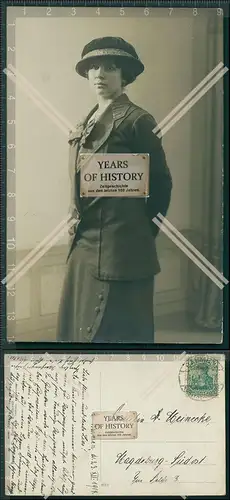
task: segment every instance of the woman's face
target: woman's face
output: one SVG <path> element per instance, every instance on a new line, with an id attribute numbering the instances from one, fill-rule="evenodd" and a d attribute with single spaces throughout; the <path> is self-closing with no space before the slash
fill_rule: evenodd
<path id="1" fill-rule="evenodd" d="M 90 66 L 88 72 L 88 79 L 91 87 L 97 95 L 102 97 L 109 98 L 113 97 L 115 95 L 119 95 L 122 91 L 122 80 L 121 69 L 116 67 L 114 61 L 110 58 L 98 58 L 93 61 Z"/>

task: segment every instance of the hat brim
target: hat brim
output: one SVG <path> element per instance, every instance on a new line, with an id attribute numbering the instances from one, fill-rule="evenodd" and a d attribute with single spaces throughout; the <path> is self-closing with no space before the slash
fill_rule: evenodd
<path id="1" fill-rule="evenodd" d="M 125 62 L 125 67 L 127 74 L 130 68 L 130 79 L 127 84 L 132 82 L 139 75 L 144 71 L 144 65 L 140 60 L 135 58 L 129 54 L 125 52 L 111 49 L 103 49 L 99 50 L 96 50 L 85 56 L 76 64 L 75 69 L 78 74 L 83 77 L 87 78 L 87 70 L 89 69 L 90 65 L 95 58 L 102 58 L 106 57 L 106 58 L 110 57 L 118 61 Z"/>

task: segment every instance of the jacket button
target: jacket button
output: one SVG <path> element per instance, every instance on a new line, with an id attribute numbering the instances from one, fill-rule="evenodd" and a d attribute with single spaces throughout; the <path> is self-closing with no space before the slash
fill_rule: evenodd
<path id="1" fill-rule="evenodd" d="M 100 309 L 98 306 L 96 307 L 95 308 L 95 312 L 98 313 L 99 313 Z"/>
<path id="2" fill-rule="evenodd" d="M 104 298 L 102 294 L 99 295 L 99 300 L 102 301 L 103 299 Z"/>
<path id="3" fill-rule="evenodd" d="M 87 327 L 87 331 L 89 334 L 92 330 L 92 328 L 91 327 Z"/>

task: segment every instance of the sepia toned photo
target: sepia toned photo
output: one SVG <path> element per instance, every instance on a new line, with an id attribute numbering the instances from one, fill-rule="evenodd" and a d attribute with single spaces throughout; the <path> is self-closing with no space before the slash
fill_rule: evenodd
<path id="1" fill-rule="evenodd" d="M 224 65 L 223 38 L 223 10 L 200 8 L 198 17 L 191 9 L 136 9 L 57 8 L 27 7 L 25 16 L 21 8 L 8 8 L 8 25 L 16 15 L 16 25 L 7 31 L 8 45 L 15 48 L 8 51 L 7 84 L 10 98 L 7 103 L 8 137 L 14 146 L 8 152 L 8 185 L 12 195 L 7 197 L 7 246 L 8 278 L 7 327 L 9 341 L 24 342 L 135 343 L 142 344 L 169 343 L 220 344 L 223 340 L 223 289 L 229 282 L 223 275 L 224 105 L 224 79 L 228 69 Z"/>

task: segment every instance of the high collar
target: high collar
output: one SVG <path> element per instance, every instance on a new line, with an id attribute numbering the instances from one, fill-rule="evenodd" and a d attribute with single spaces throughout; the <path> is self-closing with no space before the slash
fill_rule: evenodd
<path id="1" fill-rule="evenodd" d="M 101 123 L 106 122 L 108 129 L 112 129 L 113 122 L 117 122 L 125 116 L 129 109 L 132 104 L 128 97 L 125 93 L 123 93 L 112 101 L 107 107 L 100 117 L 98 121 Z M 98 108 L 98 104 L 95 105 L 87 115 L 84 119 L 78 122 L 74 130 L 70 132 L 69 137 L 69 144 L 73 141 L 79 141 L 82 136 L 85 127 L 88 121 Z"/>
<path id="2" fill-rule="evenodd" d="M 129 107 L 131 103 L 128 97 L 125 93 L 124 93 L 119 96 L 111 103 L 111 107 L 113 115 L 114 120 L 119 119 L 122 115 L 123 117 L 124 110 L 125 110 Z"/>
<path id="3" fill-rule="evenodd" d="M 122 115 L 123 117 L 124 109 L 125 105 L 129 105 L 130 101 L 127 95 L 128 94 L 123 93 L 116 98 L 107 106 L 105 110 L 102 114 L 100 118 L 104 116 L 104 114 L 111 110 L 113 117 L 114 120 L 119 119 Z M 99 105 L 97 103 L 95 107 L 91 110 L 87 116 L 84 121 L 85 125 L 89 119 L 98 109 Z"/>

